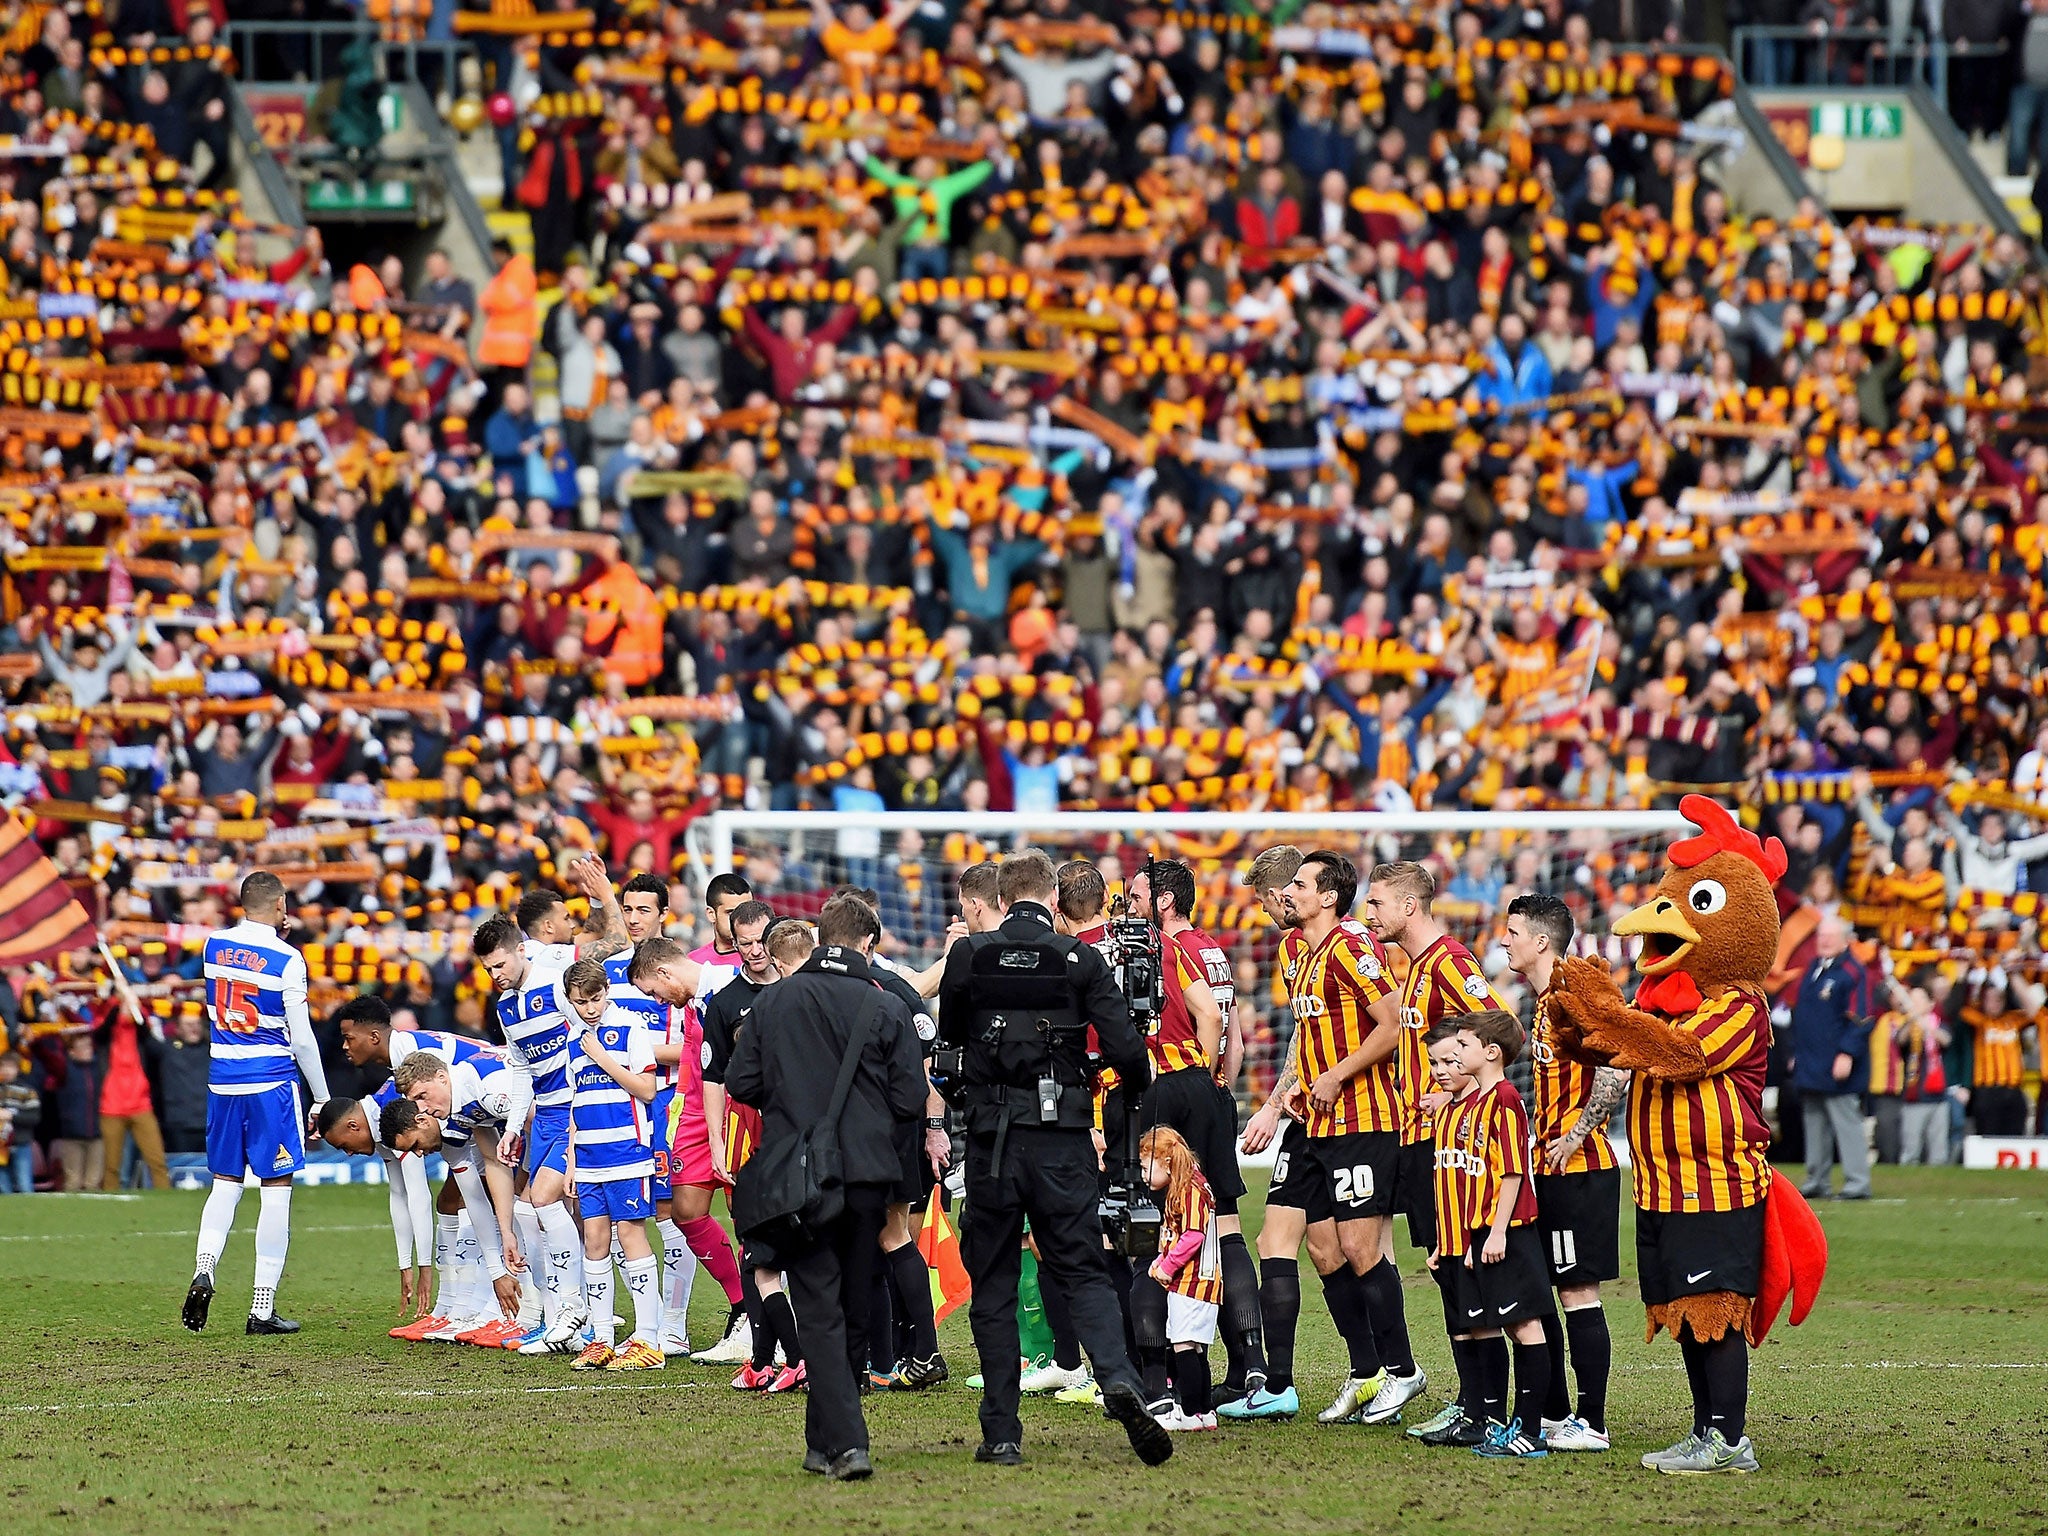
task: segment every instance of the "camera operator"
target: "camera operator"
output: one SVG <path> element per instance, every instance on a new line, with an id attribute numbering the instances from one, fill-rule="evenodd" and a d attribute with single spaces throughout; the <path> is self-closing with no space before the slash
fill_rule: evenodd
<path id="1" fill-rule="evenodd" d="M 1223 1332 L 1229 1366 L 1218 1402 L 1232 1401 L 1263 1385 L 1265 1376 L 1257 1275 L 1243 1238 L 1236 1202 L 1246 1193 L 1236 1158 L 1236 1105 L 1224 1074 L 1234 1075 L 1239 1054 L 1229 1046 L 1234 984 L 1230 958 L 1217 942 L 1194 926 L 1189 916 L 1196 890 L 1193 872 L 1181 861 L 1154 861 L 1134 875 L 1129 886 L 1129 910 L 1158 927 L 1163 939 L 1163 1003 L 1158 1030 L 1147 1039 L 1155 1076 L 1143 1099 L 1140 1120 L 1144 1129 L 1163 1124 L 1177 1131 L 1197 1155 L 1216 1199 L 1224 1292 Z M 1165 1296 L 1148 1274 L 1133 1283 L 1133 1320 L 1149 1391 L 1164 1392 L 1166 1375 Z"/>
<path id="2" fill-rule="evenodd" d="M 961 1096 L 968 1127 L 963 1256 L 974 1287 L 970 1318 L 985 1380 L 977 1461 L 1020 1464 L 1018 1302 L 1021 1240 L 1027 1216 L 1045 1274 L 1064 1294 L 1102 1390 L 1105 1413 L 1123 1425 L 1140 1460 L 1155 1466 L 1172 1455 L 1169 1434 L 1145 1408 L 1101 1248 L 1086 1031 L 1093 1024 L 1105 1062 L 1132 1083 L 1148 1080 L 1146 1051 L 1101 955 L 1054 929 L 1055 872 L 1045 853 L 1025 848 L 1000 865 L 997 897 L 1004 919 L 995 931 L 961 940 L 949 953 L 940 991 L 940 1038 L 961 1050 Z"/>

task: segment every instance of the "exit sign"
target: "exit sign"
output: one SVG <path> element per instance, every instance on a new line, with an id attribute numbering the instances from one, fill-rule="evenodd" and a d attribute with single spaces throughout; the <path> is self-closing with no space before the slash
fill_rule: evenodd
<path id="1" fill-rule="evenodd" d="M 388 178 L 368 182 L 359 180 L 351 182 L 324 180 L 313 183 L 305 190 L 304 203 L 306 211 L 320 213 L 382 212 L 403 213 L 412 211 L 415 205 L 415 189 L 409 181 L 401 178 Z"/>
<path id="2" fill-rule="evenodd" d="M 1811 132 L 1815 135 L 1831 135 L 1845 139 L 1868 140 L 1892 140 L 1901 137 L 1903 126 L 1903 106 L 1891 103 L 1826 102 L 1811 107 Z"/>

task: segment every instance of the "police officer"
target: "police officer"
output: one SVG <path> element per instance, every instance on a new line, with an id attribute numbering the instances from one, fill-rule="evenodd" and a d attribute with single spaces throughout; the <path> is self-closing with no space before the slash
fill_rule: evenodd
<path id="1" fill-rule="evenodd" d="M 1021 1243 L 1027 1215 L 1045 1275 L 1065 1296 L 1102 1391 L 1105 1415 L 1122 1423 L 1140 1460 L 1155 1466 L 1171 1456 L 1171 1436 L 1147 1411 L 1125 1344 L 1120 1310 L 1104 1263 L 1086 1047 L 1086 1028 L 1095 1026 L 1103 1059 L 1129 1083 L 1147 1082 L 1148 1056 L 1107 965 L 1094 949 L 1054 930 L 1055 871 L 1045 853 L 1027 848 L 1001 862 L 997 895 L 1004 919 L 995 930 L 956 942 L 948 956 L 940 987 L 940 1038 L 962 1050 L 960 1101 L 967 1119 L 966 1209 L 962 1219 L 963 1255 L 973 1286 L 970 1320 L 985 1380 L 977 1461 L 1020 1464 L 1018 1288 Z"/>

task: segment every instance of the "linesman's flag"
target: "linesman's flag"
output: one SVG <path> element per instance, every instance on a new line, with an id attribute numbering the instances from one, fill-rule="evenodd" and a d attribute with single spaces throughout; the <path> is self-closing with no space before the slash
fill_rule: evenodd
<path id="1" fill-rule="evenodd" d="M 51 860 L 43 855 L 17 819 L 0 815 L 0 968 L 9 968 L 52 959 L 65 952 L 95 945 L 98 939 L 91 919 Z"/>
<path id="2" fill-rule="evenodd" d="M 940 1322 L 970 1298 L 970 1282 L 962 1259 L 958 1235 L 941 1204 L 941 1189 L 934 1187 L 918 1240 L 918 1248 L 928 1267 L 935 1317 Z"/>

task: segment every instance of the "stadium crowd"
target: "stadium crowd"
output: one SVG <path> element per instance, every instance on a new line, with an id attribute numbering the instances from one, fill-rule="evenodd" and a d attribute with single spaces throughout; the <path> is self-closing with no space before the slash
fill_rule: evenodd
<path id="1" fill-rule="evenodd" d="M 0 196 L 5 203 L 0 499 L 7 511 L 0 793 L 82 897 L 164 1030 L 131 1027 L 86 950 L 12 972 L 0 1093 L 16 1184 L 114 1179 L 150 1108 L 176 1149 L 200 935 L 226 922 L 229 881 L 252 864 L 286 869 L 318 993 L 331 1004 L 374 983 L 428 1027 L 481 1032 L 486 992 L 466 935 L 582 846 L 674 878 L 688 913 L 687 829 L 710 809 L 1613 810 L 1667 805 L 1692 786 L 1739 801 L 1791 849 L 1780 999 L 1789 1011 L 1825 918 L 1846 918 L 1872 971 L 1870 1094 L 1962 1100 L 2032 1080 L 2048 726 L 2040 706 L 2044 305 L 2031 255 L 2006 237 L 1746 217 L 1715 183 L 1726 65 L 1672 44 L 1615 48 L 1572 6 L 1143 11 L 1110 0 L 768 11 L 600 6 L 589 30 L 510 32 L 485 50 L 505 93 L 508 200 L 532 212 L 533 246 L 474 289 L 441 256 L 333 264 L 318 234 L 254 225 L 220 186 L 225 50 L 202 6 L 12 5 L 0 51 Z M 1650 845 L 1492 834 L 1403 842 L 1441 869 L 1453 921 L 1484 939 L 1520 890 L 1571 894 L 1593 947 L 1658 862 Z M 794 911 L 842 878 L 882 890 L 893 945 L 929 955 L 978 843 L 909 833 L 747 849 L 755 887 Z M 1253 976 L 1270 952 L 1229 839 L 1178 846 Z M 1264 1092 L 1282 1027 L 1264 1016 L 1247 1086 Z"/>

